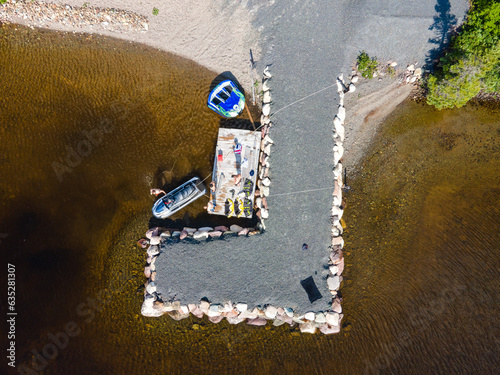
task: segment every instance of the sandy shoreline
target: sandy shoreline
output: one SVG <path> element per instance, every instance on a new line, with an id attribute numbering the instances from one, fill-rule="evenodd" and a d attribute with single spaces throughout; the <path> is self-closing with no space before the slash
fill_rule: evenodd
<path id="1" fill-rule="evenodd" d="M 69 5 L 68 13 L 76 13 L 83 8 L 115 9 L 136 15 L 147 23 L 142 31 L 128 30 L 124 27 L 113 27 L 114 22 L 123 22 L 110 11 L 106 20 L 92 25 L 82 24 L 73 26 L 71 16 L 56 21 L 41 17 L 30 20 L 26 14 L 13 14 L 2 19 L 14 23 L 69 32 L 96 33 L 144 44 L 188 58 L 214 71 L 218 74 L 229 70 L 247 90 L 251 85 L 249 65 L 249 52 L 251 48 L 255 60 L 259 59 L 261 49 L 258 43 L 260 33 L 251 25 L 257 10 L 266 5 L 256 6 L 249 9 L 246 2 L 228 2 L 221 0 L 199 1 L 194 0 L 179 2 L 172 0 L 153 1 L 145 0 L 140 2 L 125 0 L 97 0 L 90 2 L 79 0 L 53 0 L 49 2 L 58 5 Z M 8 0 L 6 4 L 0 4 L 0 13 L 2 13 L 2 7 L 19 8 L 23 7 L 23 1 Z M 28 4 L 31 12 L 39 2 L 24 2 Z M 157 15 L 152 15 L 155 7 L 158 11 Z"/>
<path id="2" fill-rule="evenodd" d="M 407 85 L 399 83 L 397 78 L 386 78 L 381 81 L 375 80 L 362 80 L 357 86 L 356 92 L 352 95 L 346 96 L 346 127 L 345 152 L 343 160 L 343 166 L 347 169 L 347 173 L 350 174 L 355 171 L 357 165 L 365 154 L 371 143 L 379 127 L 383 122 L 385 118 L 391 114 L 396 108 L 400 104 L 409 97 L 414 87 L 413 85 Z"/>

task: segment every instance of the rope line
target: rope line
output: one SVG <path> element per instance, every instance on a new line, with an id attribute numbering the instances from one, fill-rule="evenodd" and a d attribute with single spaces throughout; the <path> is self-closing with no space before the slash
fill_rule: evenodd
<path id="1" fill-rule="evenodd" d="M 207 178 L 206 176 L 201 182 L 203 182 L 209 177 L 213 174 L 211 172 L 208 176 L 207 174 Z"/>
<path id="2" fill-rule="evenodd" d="M 319 93 L 335 86 L 336 84 L 336 83 L 319 90 L 308 95 L 289 104 L 283 107 L 272 114 L 269 116 L 271 117 L 273 116 L 284 109 L 285 109 L 306 99 Z"/>
<path id="3" fill-rule="evenodd" d="M 291 195 L 295 194 L 311 192 L 318 191 L 326 190 L 331 189 L 333 190 L 336 187 L 332 186 L 330 187 L 314 189 L 311 189 L 300 191 L 285 193 L 274 194 L 267 196 L 269 197 L 282 196 L 287 195 Z"/>
<path id="4" fill-rule="evenodd" d="M 272 117 L 279 112 L 287 108 L 304 100 L 319 93 L 335 86 L 337 84 L 336 83 L 331 85 L 312 93 L 287 105 L 285 106 L 273 113 L 269 116 L 270 118 Z M 264 125 L 264 124 L 263 124 L 254 130 L 257 131 Z"/>

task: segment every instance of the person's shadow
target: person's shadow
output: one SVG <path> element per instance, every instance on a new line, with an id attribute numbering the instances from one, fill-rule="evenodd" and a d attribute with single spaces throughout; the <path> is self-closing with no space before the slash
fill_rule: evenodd
<path id="1" fill-rule="evenodd" d="M 435 44 L 435 48 L 431 49 L 427 54 L 425 67 L 432 71 L 439 61 L 439 59 L 445 49 L 447 48 L 450 41 L 450 35 L 452 31 L 454 31 L 457 21 L 456 16 L 450 13 L 451 6 L 449 0 L 438 0 L 435 9 L 437 13 L 434 17 L 434 22 L 429 28 L 429 30 L 433 30 L 435 34 L 434 38 L 429 39 L 429 43 Z"/>

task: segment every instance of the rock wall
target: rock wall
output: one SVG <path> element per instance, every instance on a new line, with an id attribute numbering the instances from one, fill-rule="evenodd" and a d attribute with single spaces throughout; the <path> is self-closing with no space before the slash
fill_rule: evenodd
<path id="1" fill-rule="evenodd" d="M 331 212 L 332 224 L 332 233 L 329 260 L 329 272 L 327 283 L 332 295 L 332 305 L 328 311 L 310 311 L 302 315 L 296 314 L 291 307 L 278 307 L 269 305 L 250 307 L 244 302 L 236 302 L 226 301 L 220 304 L 203 299 L 197 304 L 182 305 L 180 301 L 166 302 L 162 301 L 156 292 L 155 278 L 156 272 L 155 261 L 160 252 L 161 242 L 172 236 L 182 239 L 190 237 L 196 240 L 202 240 L 230 235 L 246 236 L 256 234 L 265 230 L 265 221 L 269 215 L 269 208 L 266 200 L 271 182 L 270 175 L 270 150 L 274 143 L 269 135 L 272 124 L 270 119 L 271 107 L 271 99 L 269 81 L 272 77 L 267 67 L 264 72 L 263 85 L 264 90 L 261 123 L 262 141 L 255 204 L 255 211 L 259 221 L 256 228 L 243 228 L 234 224 L 229 228 L 222 226 L 217 227 L 185 228 L 181 231 L 164 228 L 152 228 L 146 234 L 147 239 L 140 241 L 141 246 L 148 247 L 145 274 L 147 280 L 141 312 L 144 316 L 155 317 L 167 314 L 177 321 L 191 314 L 201 319 L 205 314 L 211 322 L 218 323 L 225 319 L 231 324 L 237 324 L 246 321 L 247 324 L 261 326 L 270 321 L 276 326 L 287 323 L 291 326 L 297 324 L 302 332 L 313 333 L 319 330 L 323 334 L 339 333 L 342 314 L 341 299 L 338 295 L 344 267 L 343 249 L 344 243 L 342 236 L 343 230 L 341 220 L 343 213 L 342 195 L 343 181 L 341 159 L 343 155 L 344 127 L 345 116 L 344 97 L 346 93 L 356 91 L 352 82 L 347 86 L 341 74 L 337 79 L 337 85 L 340 98 L 338 111 L 333 120 L 333 138 L 335 143 L 333 149 L 334 168 L 333 172 L 334 180 L 333 203 Z"/>
<path id="2" fill-rule="evenodd" d="M 269 81 L 272 77 L 268 67 L 266 67 L 263 73 L 262 85 L 263 87 L 263 99 L 261 119 L 261 143 L 259 159 L 259 174 L 257 180 L 257 187 L 255 195 L 255 208 L 256 215 L 259 220 L 258 228 L 265 230 L 265 221 L 269 216 L 269 207 L 267 201 L 270 191 L 271 180 L 270 177 L 270 156 L 271 148 L 274 143 L 270 136 L 270 130 L 273 124 L 270 119 L 271 105 L 271 94 L 269 85 Z"/>
<path id="3" fill-rule="evenodd" d="M 156 317 L 166 314 L 176 320 L 186 318 L 191 314 L 199 318 L 206 315 L 211 322 L 218 323 L 225 319 L 231 324 L 236 324 L 244 322 L 250 325 L 264 326 L 271 320 L 273 325 L 278 326 L 286 323 L 292 326 L 297 324 L 302 332 L 314 333 L 318 330 L 325 334 L 336 333 L 340 331 L 340 324 L 343 316 L 339 297 L 334 299 L 331 310 L 324 312 L 308 312 L 302 315 L 295 313 L 291 307 L 277 307 L 269 305 L 250 307 L 245 302 L 236 302 L 226 301 L 222 303 L 214 303 L 204 299 L 200 300 L 198 304 L 192 304 L 182 305 L 180 301 L 164 302 L 157 293 L 155 281 L 156 275 L 156 269 L 155 262 L 160 252 L 161 243 L 171 236 L 181 237 L 180 233 L 185 233 L 185 238 L 189 236 L 196 238 L 196 233 L 207 233 L 204 238 L 210 233 L 221 232 L 225 234 L 230 233 L 234 235 L 249 228 L 242 228 L 234 225 L 229 228 L 224 227 L 208 228 L 185 228 L 181 231 L 172 231 L 167 229 L 155 228 L 149 230 L 146 234 L 148 241 L 140 242 L 147 247 L 147 259 L 144 274 L 147 279 L 145 284 L 144 299 L 141 310 L 142 315 L 149 317 Z"/>

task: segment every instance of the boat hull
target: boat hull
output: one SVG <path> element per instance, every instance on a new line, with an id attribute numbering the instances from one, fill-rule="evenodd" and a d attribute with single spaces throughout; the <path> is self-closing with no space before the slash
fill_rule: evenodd
<path id="1" fill-rule="evenodd" d="M 169 217 L 202 196 L 206 193 L 206 188 L 198 177 L 195 177 L 176 188 L 157 200 L 153 206 L 152 212 L 155 217 L 160 219 L 164 219 Z"/>

